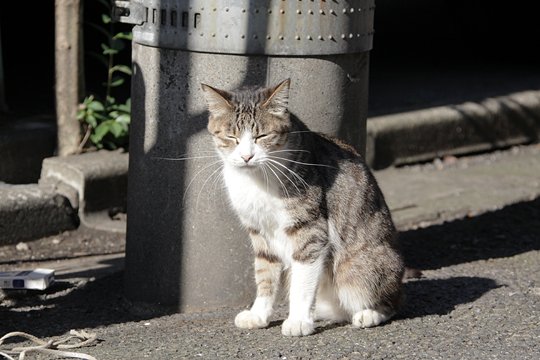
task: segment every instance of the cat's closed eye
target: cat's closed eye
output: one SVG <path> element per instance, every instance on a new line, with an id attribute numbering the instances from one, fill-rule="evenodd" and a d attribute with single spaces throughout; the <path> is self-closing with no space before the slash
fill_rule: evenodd
<path id="1" fill-rule="evenodd" d="M 216 141 L 217 146 L 220 148 L 229 148 L 233 146 L 233 144 L 239 145 L 239 139 L 231 135 L 222 135 L 214 134 L 214 138 Z"/>
<path id="2" fill-rule="evenodd" d="M 256 142 L 263 139 L 267 138 L 271 135 L 273 134 L 262 134 L 255 137 L 255 142 Z"/>
<path id="3" fill-rule="evenodd" d="M 225 135 L 226 139 L 234 141 L 237 145 L 238 145 L 240 141 L 239 140 L 238 138 L 232 135 L 226 135 L 226 137 Z"/>
<path id="4" fill-rule="evenodd" d="M 281 134 L 275 131 L 269 131 L 271 132 L 261 134 L 255 137 L 254 140 L 256 143 L 260 141 L 270 141 L 281 135 Z"/>

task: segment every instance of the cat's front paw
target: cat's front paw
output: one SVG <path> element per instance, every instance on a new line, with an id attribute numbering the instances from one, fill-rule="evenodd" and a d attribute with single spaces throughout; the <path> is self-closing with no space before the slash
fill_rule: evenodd
<path id="1" fill-rule="evenodd" d="M 365 309 L 354 314 L 352 318 L 352 324 L 354 327 L 367 328 L 376 326 L 389 319 L 389 316 L 378 311 L 370 309 Z"/>
<path id="2" fill-rule="evenodd" d="M 248 329 L 254 329 L 263 328 L 267 327 L 269 323 L 266 319 L 262 319 L 260 316 L 249 310 L 245 310 L 236 315 L 235 321 L 235 325 L 239 328 Z"/>
<path id="3" fill-rule="evenodd" d="M 313 333 L 315 328 L 313 321 L 309 320 L 299 320 L 287 318 L 282 325 L 282 334 L 286 336 L 304 336 L 309 335 Z"/>

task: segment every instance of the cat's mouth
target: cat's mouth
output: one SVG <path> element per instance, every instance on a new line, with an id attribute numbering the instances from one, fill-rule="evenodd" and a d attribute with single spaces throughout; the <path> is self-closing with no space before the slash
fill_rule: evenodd
<path id="1" fill-rule="evenodd" d="M 239 167 L 247 169 L 253 169 L 258 168 L 259 164 L 255 162 L 249 162 L 251 163 L 247 163 L 239 164 Z"/>
<path id="2" fill-rule="evenodd" d="M 260 165 L 258 161 L 251 161 L 247 162 L 241 161 L 236 161 L 231 164 L 237 168 L 239 168 L 249 170 L 253 170 L 259 168 L 259 164 Z"/>

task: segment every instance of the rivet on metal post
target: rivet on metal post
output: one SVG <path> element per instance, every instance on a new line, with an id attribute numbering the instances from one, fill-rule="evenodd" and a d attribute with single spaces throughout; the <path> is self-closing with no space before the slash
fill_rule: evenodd
<path id="1" fill-rule="evenodd" d="M 116 0 L 113 7 L 112 12 L 112 21 L 118 22 L 137 25 L 142 25 L 146 20 L 145 12 L 145 8 L 142 3 L 143 0 L 139 0 L 123 1 Z"/>

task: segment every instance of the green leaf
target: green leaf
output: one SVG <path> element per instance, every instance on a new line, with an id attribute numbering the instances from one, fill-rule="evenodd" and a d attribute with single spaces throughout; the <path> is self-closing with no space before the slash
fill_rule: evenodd
<path id="1" fill-rule="evenodd" d="M 109 48 L 109 49 L 103 51 L 103 55 L 111 55 L 111 54 L 113 55 L 118 54 L 118 50 L 113 49 Z"/>
<path id="2" fill-rule="evenodd" d="M 115 121 L 109 120 L 103 122 L 96 127 L 94 132 L 91 137 L 93 142 L 96 143 L 100 142 L 104 137 L 110 130 L 111 126 L 114 122 Z"/>
<path id="3" fill-rule="evenodd" d="M 102 22 L 105 24 L 109 24 L 111 22 L 111 18 L 110 16 L 106 14 L 102 14 Z"/>
<path id="4" fill-rule="evenodd" d="M 85 117 L 85 122 L 91 126 L 95 128 L 97 125 L 97 121 L 95 116 L 91 114 L 87 114 L 86 119 Z"/>
<path id="5" fill-rule="evenodd" d="M 109 115 L 111 119 L 115 119 L 120 115 L 118 111 L 114 110 L 110 112 L 109 111 Z"/>
<path id="6" fill-rule="evenodd" d="M 128 75 L 132 75 L 132 71 L 131 71 L 130 67 L 129 67 L 125 65 L 116 65 L 112 67 L 111 70 L 113 72 L 117 71 L 122 72 Z"/>
<path id="7" fill-rule="evenodd" d="M 88 104 L 94 100 L 94 96 L 92 95 L 90 95 L 86 97 L 85 98 L 83 102 L 84 105 L 87 106 L 88 106 Z"/>
<path id="8" fill-rule="evenodd" d="M 114 108 L 123 113 L 129 114 L 131 111 L 130 105 L 122 104 L 119 104 Z"/>
<path id="9" fill-rule="evenodd" d="M 88 108 L 94 111 L 104 111 L 105 109 L 104 105 L 99 101 L 95 100 L 88 104 Z"/>
<path id="10" fill-rule="evenodd" d="M 130 115 L 128 114 L 122 114 L 115 118 L 115 120 L 117 123 L 129 125 L 130 121 Z"/>
<path id="11" fill-rule="evenodd" d="M 133 37 L 131 32 L 120 32 L 113 36 L 113 39 L 122 39 L 131 41 Z"/>
<path id="12" fill-rule="evenodd" d="M 116 78 L 115 80 L 114 78 L 110 85 L 111 87 L 115 87 L 119 86 L 123 84 L 125 80 L 122 78 Z"/>
<path id="13" fill-rule="evenodd" d="M 120 137 L 124 132 L 124 127 L 120 124 L 116 122 L 112 122 L 110 125 L 109 130 L 114 136 L 116 138 Z"/>
<path id="14" fill-rule="evenodd" d="M 108 97 L 107 95 L 106 102 L 108 107 L 114 106 L 114 105 L 116 102 L 115 98 L 109 95 Z"/>
<path id="15" fill-rule="evenodd" d="M 93 135 L 90 135 L 90 139 L 93 144 L 99 149 L 101 149 L 103 148 L 102 139 L 95 136 L 95 134 L 91 134 Z"/>
<path id="16" fill-rule="evenodd" d="M 86 115 L 86 111 L 84 110 L 78 110 L 77 113 L 77 120 L 82 121 L 84 120 L 82 119 L 84 119 Z"/>
<path id="17" fill-rule="evenodd" d="M 100 123 L 106 120 L 108 120 L 108 116 L 107 118 L 106 114 L 98 113 L 93 113 L 94 117 L 98 120 L 99 120 Z"/>

